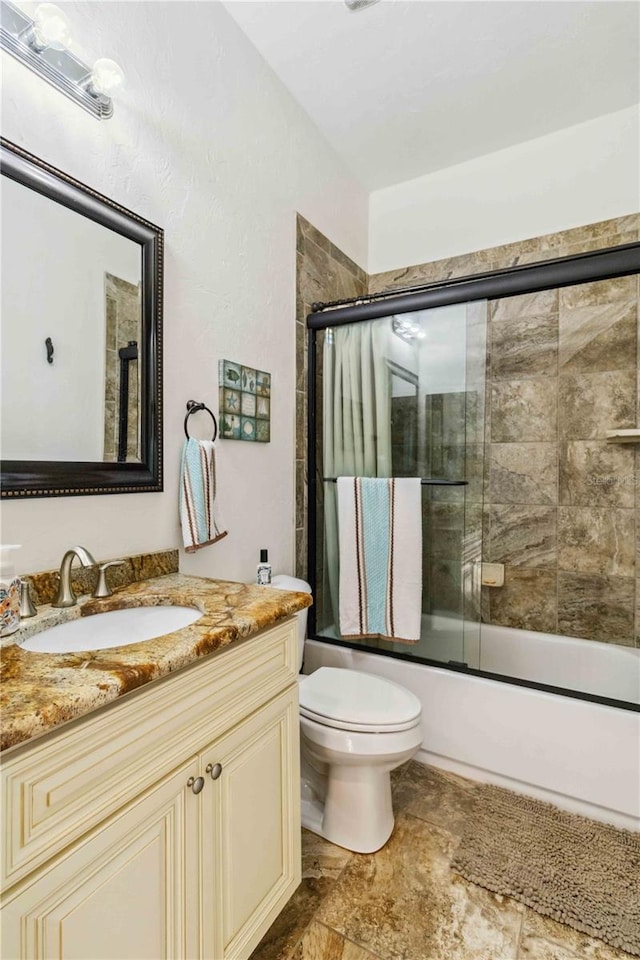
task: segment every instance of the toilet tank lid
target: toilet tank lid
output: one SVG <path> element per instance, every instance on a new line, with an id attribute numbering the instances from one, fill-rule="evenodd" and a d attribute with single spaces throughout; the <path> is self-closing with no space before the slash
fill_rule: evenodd
<path id="1" fill-rule="evenodd" d="M 342 668 L 322 667 L 299 682 L 299 698 L 302 712 L 308 710 L 318 717 L 325 717 L 336 721 L 381 727 L 407 723 L 418 718 L 421 713 L 421 703 L 413 693 L 391 680 L 359 671 Z"/>
<path id="2" fill-rule="evenodd" d="M 277 575 L 271 579 L 270 586 L 277 589 L 298 592 L 311 593 L 311 587 L 306 581 L 286 575 Z"/>

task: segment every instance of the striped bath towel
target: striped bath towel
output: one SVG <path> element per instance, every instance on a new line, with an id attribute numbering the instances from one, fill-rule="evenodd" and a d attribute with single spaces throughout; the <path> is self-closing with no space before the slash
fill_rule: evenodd
<path id="1" fill-rule="evenodd" d="M 337 479 L 340 569 L 339 594 L 340 630 L 343 637 L 354 639 L 372 637 L 407 643 L 416 643 L 420 639 L 422 578 L 422 541 L 421 486 L 419 478 L 394 479 L 341 477 Z"/>
<path id="2" fill-rule="evenodd" d="M 228 535 L 218 516 L 216 500 L 216 478 L 214 445 L 212 441 L 202 441 L 191 438 L 185 441 L 182 454 L 180 485 L 180 518 L 185 549 L 188 554 L 215 542 Z"/>

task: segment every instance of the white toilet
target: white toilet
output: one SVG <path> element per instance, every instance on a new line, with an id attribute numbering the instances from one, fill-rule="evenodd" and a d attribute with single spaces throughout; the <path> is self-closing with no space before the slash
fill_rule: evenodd
<path id="1" fill-rule="evenodd" d="M 370 853 L 380 849 L 390 836 L 394 823 L 391 793 L 390 772 L 415 754 L 422 742 L 420 700 L 402 686 L 372 674 L 342 668 L 322 667 L 309 676 L 299 676 L 299 693 L 301 731 L 302 825 L 330 841 L 355 852 Z M 310 587 L 305 581 L 286 576 L 275 576 L 270 586 L 280 589 L 311 593 Z M 299 669 L 302 665 L 307 615 L 305 610 L 297 614 L 299 634 Z"/>

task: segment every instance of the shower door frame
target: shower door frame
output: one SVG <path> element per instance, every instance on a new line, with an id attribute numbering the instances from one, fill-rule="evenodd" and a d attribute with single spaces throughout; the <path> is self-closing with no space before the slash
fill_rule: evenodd
<path id="1" fill-rule="evenodd" d="M 316 439 L 317 421 L 316 410 L 317 332 L 338 326 L 449 305 L 484 300 L 493 300 L 626 276 L 640 273 L 640 241 L 576 255 L 488 272 L 385 293 L 366 295 L 351 300 L 312 304 L 312 313 L 307 316 L 308 341 L 307 408 L 307 575 L 314 597 L 316 593 L 317 501 Z M 309 639 L 421 664 L 633 711 L 640 712 L 639 705 L 586 692 L 488 672 L 462 664 L 445 662 L 394 651 L 381 650 L 364 643 L 317 635 L 315 609 L 313 605 L 309 609 L 308 626 Z"/>

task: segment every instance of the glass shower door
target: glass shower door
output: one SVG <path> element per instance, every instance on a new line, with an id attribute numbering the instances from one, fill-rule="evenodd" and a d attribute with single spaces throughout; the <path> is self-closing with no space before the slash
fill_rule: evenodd
<path id="1" fill-rule="evenodd" d="M 365 648 L 405 655 L 413 659 L 476 665 L 479 651 L 480 567 L 482 548 L 482 503 L 486 306 L 482 303 L 456 305 L 364 321 L 318 332 L 316 435 L 316 637 L 340 641 L 338 581 L 340 560 L 337 547 L 336 476 L 421 477 L 422 567 L 422 629 L 417 645 L 369 637 L 357 642 Z"/>

